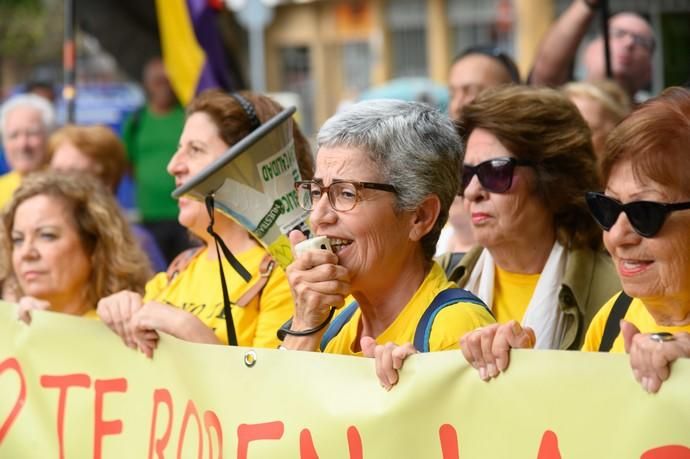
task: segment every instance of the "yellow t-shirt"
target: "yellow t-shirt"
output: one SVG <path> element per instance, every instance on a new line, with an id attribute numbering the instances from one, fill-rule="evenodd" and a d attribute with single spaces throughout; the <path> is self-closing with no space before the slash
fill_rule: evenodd
<path id="1" fill-rule="evenodd" d="M 498 323 L 505 323 L 511 320 L 515 320 L 521 322 L 532 297 L 540 276 L 540 274 L 526 274 L 512 273 L 495 266 L 495 276 L 492 311 Z"/>
<path id="2" fill-rule="evenodd" d="M 89 309 L 80 317 L 82 317 L 90 319 L 99 320 L 96 309 Z"/>
<path id="3" fill-rule="evenodd" d="M 223 264 L 230 299 L 232 303 L 231 309 L 239 346 L 276 348 L 279 342 L 276 336 L 276 330 L 292 316 L 294 305 L 285 273 L 282 268 L 276 265 L 264 289 L 243 308 L 234 304 L 258 279 L 260 264 L 266 253 L 262 247 L 256 247 L 236 255 L 241 264 L 253 275 L 249 283 L 245 282 L 224 259 Z M 217 259 L 207 259 L 208 249 L 202 249 L 194 258 L 185 269 L 181 272 L 169 283 L 166 273 L 160 273 L 147 283 L 144 301 L 157 301 L 173 305 L 191 313 L 212 329 L 221 342 L 228 343 L 223 304 L 223 299 Z"/>
<path id="4" fill-rule="evenodd" d="M 665 326 L 657 325 L 653 317 L 648 311 L 641 300 L 634 297 L 625 315 L 624 319 L 633 324 L 639 329 L 641 333 L 651 333 L 666 332 L 671 333 L 690 332 L 690 324 L 682 326 Z M 619 294 L 617 293 L 604 305 L 594 317 L 587 331 L 582 349 L 582 351 L 596 352 L 599 348 L 603 335 L 607 320 L 610 314 L 616 299 Z M 620 332 L 614 341 L 610 352 L 614 353 L 625 353 L 623 336 Z"/>
<path id="5" fill-rule="evenodd" d="M 11 199 L 14 192 L 19 186 L 21 182 L 21 176 L 17 171 L 12 171 L 0 176 L 0 210 L 5 208 L 4 207 L 8 204 Z"/>
<path id="6" fill-rule="evenodd" d="M 454 282 L 448 281 L 442 268 L 434 262 L 432 268 L 419 288 L 391 325 L 375 339 L 377 343 L 382 344 L 393 342 L 399 345 L 413 342 L 417 325 L 423 314 L 438 293 L 444 290 L 457 287 Z M 471 303 L 461 302 L 442 309 L 435 318 L 430 333 L 429 347 L 431 351 L 438 351 L 459 348 L 459 339 L 466 333 L 475 329 L 495 322 L 488 310 L 482 306 Z M 355 345 L 359 349 L 358 336 L 358 331 L 361 318 L 361 310 L 357 308 L 350 320 L 346 323 L 340 331 L 327 345 L 324 352 L 328 353 L 361 356 L 361 352 L 354 352 Z"/>

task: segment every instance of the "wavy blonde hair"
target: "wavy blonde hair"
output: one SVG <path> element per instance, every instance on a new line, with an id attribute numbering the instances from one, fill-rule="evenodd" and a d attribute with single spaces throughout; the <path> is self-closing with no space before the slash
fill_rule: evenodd
<path id="1" fill-rule="evenodd" d="M 151 274 L 149 262 L 132 233 L 117 204 L 111 193 L 94 177 L 88 175 L 69 172 L 42 172 L 33 174 L 26 178 L 15 192 L 2 217 L 3 230 L 1 240 L 4 250 L 2 265 L 7 266 L 9 279 L 16 279 L 12 270 L 11 256 L 12 250 L 10 244 L 15 215 L 18 207 L 27 200 L 38 195 L 45 195 L 61 200 L 71 210 L 74 223 L 85 251 L 90 257 L 91 271 L 86 290 L 86 302 L 94 307 L 99 299 L 124 289 L 143 293 L 145 285 Z"/>

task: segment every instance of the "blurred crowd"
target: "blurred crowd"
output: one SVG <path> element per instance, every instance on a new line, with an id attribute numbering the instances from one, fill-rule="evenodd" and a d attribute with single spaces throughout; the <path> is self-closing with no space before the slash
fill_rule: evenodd
<path id="1" fill-rule="evenodd" d="M 311 234 L 327 239 L 327 247 L 301 251 L 287 268 L 277 265 L 252 229 L 186 196 L 174 201 L 170 194 L 283 109 L 271 97 L 253 92 L 204 91 L 184 108 L 174 95 L 162 60 L 154 56 L 141 71 L 146 103 L 128 117 L 121 134 L 101 125 L 55 125 L 52 86 L 36 84 L 4 101 L 0 110 L 2 145 L 10 171 L 1 177 L 0 279 L 3 299 L 20 304 L 20 319 L 30 323 L 33 310 L 50 310 L 102 321 L 130 347 L 153 357 L 161 332 L 192 342 L 315 351 L 375 358 L 379 383 L 389 390 L 397 383 L 405 358 L 413 353 L 458 349 L 485 381 L 507 370 L 512 347 L 629 353 L 632 373 L 646 391 L 657 392 L 675 360 L 690 355 L 690 90 L 674 86 L 643 102 L 635 96 L 650 85 L 656 36 L 645 18 L 629 11 L 609 18 L 610 72 L 607 76 L 602 36 L 581 44 L 599 6 L 597 0 L 574 0 L 544 37 L 530 74 L 522 77 L 511 57 L 490 44 L 468 48 L 453 60 L 448 77 L 450 101 L 447 114 L 421 101 L 368 100 L 344 107 L 322 126 L 312 144 L 293 122 L 294 153 L 302 176 L 294 184 L 300 206 L 310 212 Z M 138 219 L 127 219 L 114 195 L 125 174 L 134 177 Z M 572 81 L 573 61 L 579 46 L 585 46 L 586 80 Z M 211 225 L 234 259 L 228 260 L 207 229 Z M 308 235 L 293 230 L 288 236 L 293 247 L 307 242 Z M 219 262 L 225 279 L 219 282 Z"/>

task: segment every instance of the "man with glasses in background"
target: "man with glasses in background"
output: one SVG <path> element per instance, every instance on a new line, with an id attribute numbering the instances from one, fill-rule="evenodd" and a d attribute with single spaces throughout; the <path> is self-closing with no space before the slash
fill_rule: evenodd
<path id="1" fill-rule="evenodd" d="M 572 70 L 577 50 L 600 5 L 600 0 L 574 0 L 548 31 L 541 43 L 529 80 L 531 84 L 556 86 L 565 83 L 572 78 Z M 655 38 L 650 25 L 646 19 L 634 12 L 621 12 L 608 19 L 612 78 L 634 99 L 635 94 L 649 86 L 652 73 L 652 58 L 655 47 Z M 600 33 L 584 50 L 583 59 L 587 80 L 594 81 L 606 78 L 606 70 L 603 38 Z"/>

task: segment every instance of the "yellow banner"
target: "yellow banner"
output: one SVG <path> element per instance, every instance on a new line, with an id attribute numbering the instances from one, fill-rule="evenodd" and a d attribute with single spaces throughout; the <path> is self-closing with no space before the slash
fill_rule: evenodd
<path id="1" fill-rule="evenodd" d="M 152 361 L 126 347 L 99 322 L 52 313 L 35 313 L 31 326 L 17 321 L 14 305 L 0 304 L 0 458 L 19 458 L 409 458 L 689 458 L 690 453 L 690 361 L 675 362 L 672 376 L 657 395 L 646 394 L 634 381 L 625 356 L 553 351 L 515 351 L 510 371 L 489 383 L 482 383 L 457 350 L 416 356 L 407 360 L 398 386 L 388 393 L 378 385 L 371 359 L 293 352 L 187 344 L 164 335 Z"/>

